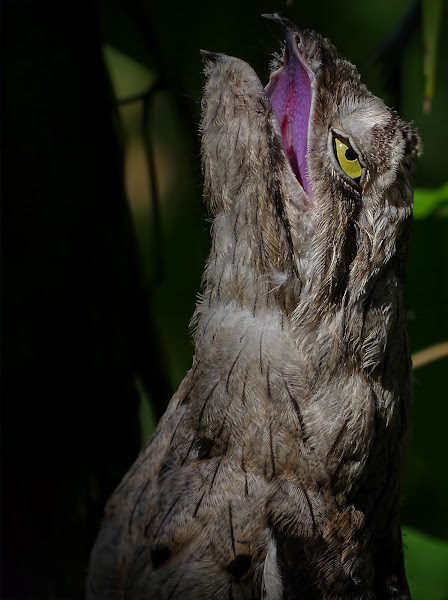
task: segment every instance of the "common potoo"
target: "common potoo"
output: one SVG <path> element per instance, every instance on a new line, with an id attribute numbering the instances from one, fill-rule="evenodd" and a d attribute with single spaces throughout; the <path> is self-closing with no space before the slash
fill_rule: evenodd
<path id="1" fill-rule="evenodd" d="M 340 57 L 329 41 L 311 31 L 299 31 L 292 23 L 273 15 L 286 31 L 286 42 L 265 89 L 250 66 L 237 58 L 204 52 L 206 80 L 201 131 L 205 195 L 213 219 L 211 252 L 205 268 L 202 294 L 193 317 L 195 346 L 193 363 L 150 441 L 112 496 L 92 555 L 88 583 L 88 598 L 162 599 L 286 599 L 409 599 L 399 520 L 399 489 L 409 422 L 411 394 L 411 365 L 405 325 L 404 276 L 408 236 L 412 214 L 411 160 L 419 148 L 417 133 L 364 87 L 354 66 Z"/>

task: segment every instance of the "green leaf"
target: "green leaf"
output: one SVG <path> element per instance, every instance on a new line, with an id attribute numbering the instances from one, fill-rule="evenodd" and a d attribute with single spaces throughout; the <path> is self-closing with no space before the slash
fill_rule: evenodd
<path id="1" fill-rule="evenodd" d="M 403 532 L 403 539 L 405 550 L 405 557 L 406 571 L 411 594 L 413 600 L 448 600 L 448 542 L 431 537 L 409 527 L 404 527 Z"/>
<path id="2" fill-rule="evenodd" d="M 419 219 L 423 219 L 435 214 L 438 216 L 448 216 L 448 182 L 438 188 L 432 188 L 428 189 L 424 188 L 415 188 L 414 193 L 414 218 Z"/>
<path id="3" fill-rule="evenodd" d="M 424 112 L 427 113 L 430 111 L 431 104 L 434 93 L 437 47 L 439 37 L 442 9 L 442 0 L 423 0 L 423 26 L 424 48 L 424 63 L 425 85 Z"/>

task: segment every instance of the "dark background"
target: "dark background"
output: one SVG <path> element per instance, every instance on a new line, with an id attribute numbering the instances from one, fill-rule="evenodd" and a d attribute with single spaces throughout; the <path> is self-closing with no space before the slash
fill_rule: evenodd
<path id="1" fill-rule="evenodd" d="M 259 14 L 276 11 L 331 38 L 342 54 L 358 65 L 367 85 L 420 129 L 426 151 L 416 170 L 416 186 L 433 190 L 447 182 L 446 108 L 447 104 L 448 10 L 443 14 L 434 101 L 430 115 L 423 115 L 423 37 L 420 6 L 409 1 L 339 2 L 237 2 L 115 0 L 42 2 L 9 1 L 3 3 L 2 189 L 2 598 L 82 598 L 88 557 L 107 498 L 135 458 L 141 446 L 191 362 L 193 352 L 188 326 L 208 249 L 208 224 L 202 202 L 198 134 L 202 72 L 199 48 L 237 55 L 251 64 L 266 84 L 271 53 L 279 48 L 280 31 Z M 403 490 L 402 519 L 406 529 L 408 572 L 415 599 L 447 598 L 448 522 L 447 445 L 448 402 L 446 357 L 416 370 L 414 424 Z M 408 271 L 409 332 L 413 352 L 448 339 L 447 218 L 443 209 L 414 223 Z"/>

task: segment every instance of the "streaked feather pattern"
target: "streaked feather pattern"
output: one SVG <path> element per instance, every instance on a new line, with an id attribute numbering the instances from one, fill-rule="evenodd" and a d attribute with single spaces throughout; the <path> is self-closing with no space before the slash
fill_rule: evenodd
<path id="1" fill-rule="evenodd" d="M 415 132 L 361 84 L 355 67 L 339 57 L 329 41 L 274 16 L 287 30 L 287 44 L 270 80 L 281 82 L 287 52 L 296 52 L 310 74 L 312 95 L 307 136 L 307 176 L 311 191 L 307 195 L 286 155 L 281 123 L 266 92 L 252 68 L 237 58 L 205 52 L 207 82 L 203 98 L 202 141 L 204 192 L 213 218 L 212 246 L 195 315 L 195 355 L 191 367 L 154 434 L 110 500 L 91 560 L 88 582 L 88 598 L 171 599 L 339 599 L 410 598 L 405 575 L 398 511 L 400 477 L 409 422 L 411 391 L 411 368 L 405 327 L 404 268 L 412 207 L 410 163 L 420 146 Z M 338 172 L 331 147 L 332 130 L 350 139 L 362 156 L 364 175 L 358 186 Z"/>

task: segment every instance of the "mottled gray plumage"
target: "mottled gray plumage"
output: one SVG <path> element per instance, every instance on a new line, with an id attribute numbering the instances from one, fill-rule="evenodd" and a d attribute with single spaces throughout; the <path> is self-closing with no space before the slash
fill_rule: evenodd
<path id="1" fill-rule="evenodd" d="M 157 430 L 108 503 L 105 519 L 92 554 L 88 583 L 88 598 L 165 599 L 408 599 L 398 512 L 400 481 L 410 414 L 411 366 L 405 326 L 404 269 L 412 207 L 410 163 L 419 146 L 415 132 L 361 84 L 355 67 L 339 57 L 329 41 L 310 31 L 299 32 L 293 25 L 276 17 L 286 28 L 287 42 L 266 92 L 250 65 L 226 55 L 205 53 L 207 81 L 203 100 L 202 147 L 206 197 L 213 217 L 212 247 L 204 275 L 204 290 L 195 313 L 195 353 L 192 367 L 176 392 Z M 294 114 L 310 110 L 305 154 L 296 158 L 306 162 L 306 171 L 287 160 L 294 155 Z M 363 170 L 360 179 L 348 177 L 340 166 L 334 143 L 345 139 L 351 162 Z M 303 108 L 287 77 L 287 64 L 293 73 L 308 80 L 311 104 Z M 285 113 L 273 110 L 286 98 Z"/>

